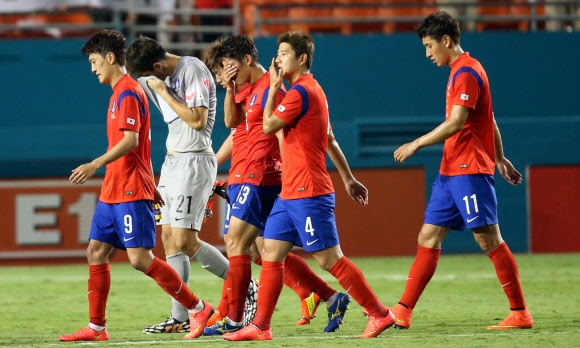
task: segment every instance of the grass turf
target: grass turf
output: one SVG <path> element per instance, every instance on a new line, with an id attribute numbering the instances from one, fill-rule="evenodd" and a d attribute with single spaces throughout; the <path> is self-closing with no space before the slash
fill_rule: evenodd
<path id="1" fill-rule="evenodd" d="M 519 265 L 521 278 L 528 305 L 535 321 L 534 328 L 530 330 L 489 332 L 486 327 L 503 319 L 508 313 L 508 303 L 495 275 L 491 262 L 483 254 L 475 255 L 442 255 L 437 272 L 422 296 L 415 310 L 411 329 L 404 331 L 389 329 L 375 339 L 354 339 L 354 335 L 361 334 L 367 324 L 361 307 L 353 301 L 338 332 L 327 334 L 322 333 L 326 323 L 326 311 L 323 305 L 310 325 L 299 327 L 293 325 L 300 315 L 299 298 L 288 288 L 284 289 L 273 318 L 274 341 L 261 342 L 228 342 L 218 337 L 202 337 L 194 341 L 182 341 L 182 334 L 163 334 L 147 335 L 140 332 L 143 327 L 163 321 L 170 312 L 170 298 L 149 278 L 125 264 L 112 264 L 112 282 L 107 311 L 107 326 L 111 337 L 109 342 L 96 343 L 104 346 L 132 346 L 179 347 L 189 345 L 209 347 L 244 347 L 259 345 L 266 347 L 384 347 L 394 345 L 398 347 L 502 347 L 577 346 L 580 338 L 580 254 L 538 255 L 516 255 Z M 86 265 L 68 266 L 22 267 L 0 267 L 0 347 L 43 347 L 91 345 L 95 343 L 62 343 L 58 341 L 58 335 L 72 332 L 88 324 L 88 307 L 86 294 L 88 270 Z M 404 288 L 406 276 L 413 259 L 409 257 L 357 258 L 352 259 L 363 271 L 369 282 L 385 305 L 390 306 L 397 302 Z M 193 264 L 190 286 L 199 297 L 217 305 L 221 291 L 221 280 Z M 335 288 L 340 288 L 336 280 L 309 261 L 317 272 Z M 255 278 L 259 276 L 259 267 L 253 266 Z"/>

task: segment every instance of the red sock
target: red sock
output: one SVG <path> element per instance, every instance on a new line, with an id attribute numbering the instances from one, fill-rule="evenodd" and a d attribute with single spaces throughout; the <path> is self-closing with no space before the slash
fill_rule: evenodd
<path id="1" fill-rule="evenodd" d="M 89 265 L 88 294 L 89 309 L 90 323 L 100 326 L 105 326 L 106 321 L 105 314 L 107 301 L 110 288 L 110 263 L 98 265 Z"/>
<path id="2" fill-rule="evenodd" d="M 504 291 L 508 298 L 511 310 L 523 310 L 526 306 L 518 274 L 518 267 L 515 259 L 513 255 L 505 242 L 504 242 L 488 254 L 495 268 L 497 276 Z"/>
<path id="3" fill-rule="evenodd" d="M 337 292 L 325 282 L 313 271 L 305 260 L 298 256 L 290 252 L 285 259 L 284 268 L 284 284 L 296 292 L 301 301 L 308 297 L 313 292 L 320 296 L 325 301 Z"/>
<path id="4" fill-rule="evenodd" d="M 217 312 L 218 310 L 220 314 L 220 316 L 226 316 L 229 309 L 228 292 L 228 287 L 230 286 L 227 278 L 226 278 L 223 283 L 222 292 L 221 298 L 217 308 Z"/>
<path id="5" fill-rule="evenodd" d="M 428 248 L 419 245 L 415 259 L 409 272 L 404 292 L 399 302 L 404 306 L 410 309 L 413 309 L 418 301 L 422 293 L 434 274 L 436 269 L 441 251 L 441 248 Z"/>
<path id="6" fill-rule="evenodd" d="M 228 293 L 229 308 L 227 312 L 227 317 L 234 322 L 242 322 L 244 317 L 245 302 L 250 281 L 251 281 L 251 261 L 249 255 L 236 255 L 229 258 L 230 267 L 226 278 L 229 282 Z"/>
<path id="7" fill-rule="evenodd" d="M 338 261 L 331 269 L 330 272 L 335 278 L 337 278 L 340 284 L 357 302 L 360 305 L 367 310 L 370 316 L 381 318 L 386 316 L 388 312 L 387 308 L 382 304 L 367 282 L 363 274 L 358 267 L 351 262 L 347 257 L 343 256 Z"/>
<path id="8" fill-rule="evenodd" d="M 159 258 L 155 257 L 153 261 L 145 273 L 148 276 L 154 279 L 161 288 L 167 293 L 188 309 L 193 309 L 198 303 L 200 301 L 189 288 L 181 279 L 174 269 L 170 267 L 167 263 L 160 260 Z"/>
<path id="9" fill-rule="evenodd" d="M 272 316 L 283 287 L 284 267 L 284 262 L 275 262 L 263 261 L 261 274 L 260 275 L 260 285 L 258 292 L 257 313 L 252 323 L 261 330 L 266 330 L 270 328 Z"/>
<path id="10" fill-rule="evenodd" d="M 257 257 L 253 262 L 257 265 L 261 266 L 262 265 L 262 261 L 261 256 L 257 256 Z"/>

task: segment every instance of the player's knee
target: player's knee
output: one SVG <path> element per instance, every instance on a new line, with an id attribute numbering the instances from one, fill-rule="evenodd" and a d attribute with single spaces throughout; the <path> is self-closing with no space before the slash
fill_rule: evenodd
<path id="1" fill-rule="evenodd" d="M 108 262 L 108 250 L 106 250 L 102 248 L 95 248 L 90 245 L 89 245 L 86 250 L 86 256 L 89 263 L 90 264 L 100 264 Z"/>

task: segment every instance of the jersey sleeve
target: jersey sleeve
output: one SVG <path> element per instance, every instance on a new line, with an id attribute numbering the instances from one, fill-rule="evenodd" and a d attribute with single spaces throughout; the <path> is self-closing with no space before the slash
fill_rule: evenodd
<path id="1" fill-rule="evenodd" d="M 141 126 L 141 121 L 145 116 L 146 110 L 143 102 L 135 91 L 131 90 L 126 90 L 120 93 L 118 101 L 118 111 L 116 119 L 118 130 L 130 130 L 138 133 Z"/>
<path id="2" fill-rule="evenodd" d="M 454 92 L 452 105 L 458 105 L 467 107 L 474 110 L 482 87 L 480 81 L 482 81 L 480 77 L 473 71 L 464 71 L 459 73 L 455 77 L 454 82 Z"/>
<path id="3" fill-rule="evenodd" d="M 183 89 L 185 92 L 185 101 L 188 107 L 192 108 L 201 106 L 209 108 L 210 96 L 210 87 L 211 85 L 210 80 L 211 76 L 208 76 L 206 72 L 199 65 L 189 64 L 184 67 Z"/>
<path id="4" fill-rule="evenodd" d="M 274 110 L 273 114 L 289 125 L 293 124 L 305 113 L 303 105 L 306 103 L 306 111 L 307 109 L 307 101 L 302 99 L 307 96 L 306 92 L 302 86 L 296 85 L 291 88 L 286 94 L 286 95 L 280 103 Z M 278 99 L 280 93 L 277 93 L 276 99 Z M 294 88 L 298 86 L 301 88 Z"/>

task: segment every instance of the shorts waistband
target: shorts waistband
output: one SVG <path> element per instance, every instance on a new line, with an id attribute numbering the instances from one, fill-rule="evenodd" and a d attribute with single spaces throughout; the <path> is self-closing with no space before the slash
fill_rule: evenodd
<path id="1" fill-rule="evenodd" d="M 193 151 L 181 152 L 167 151 L 166 154 L 169 155 L 177 156 L 187 154 L 214 154 L 212 147 L 208 147 L 204 149 L 199 151 Z"/>

